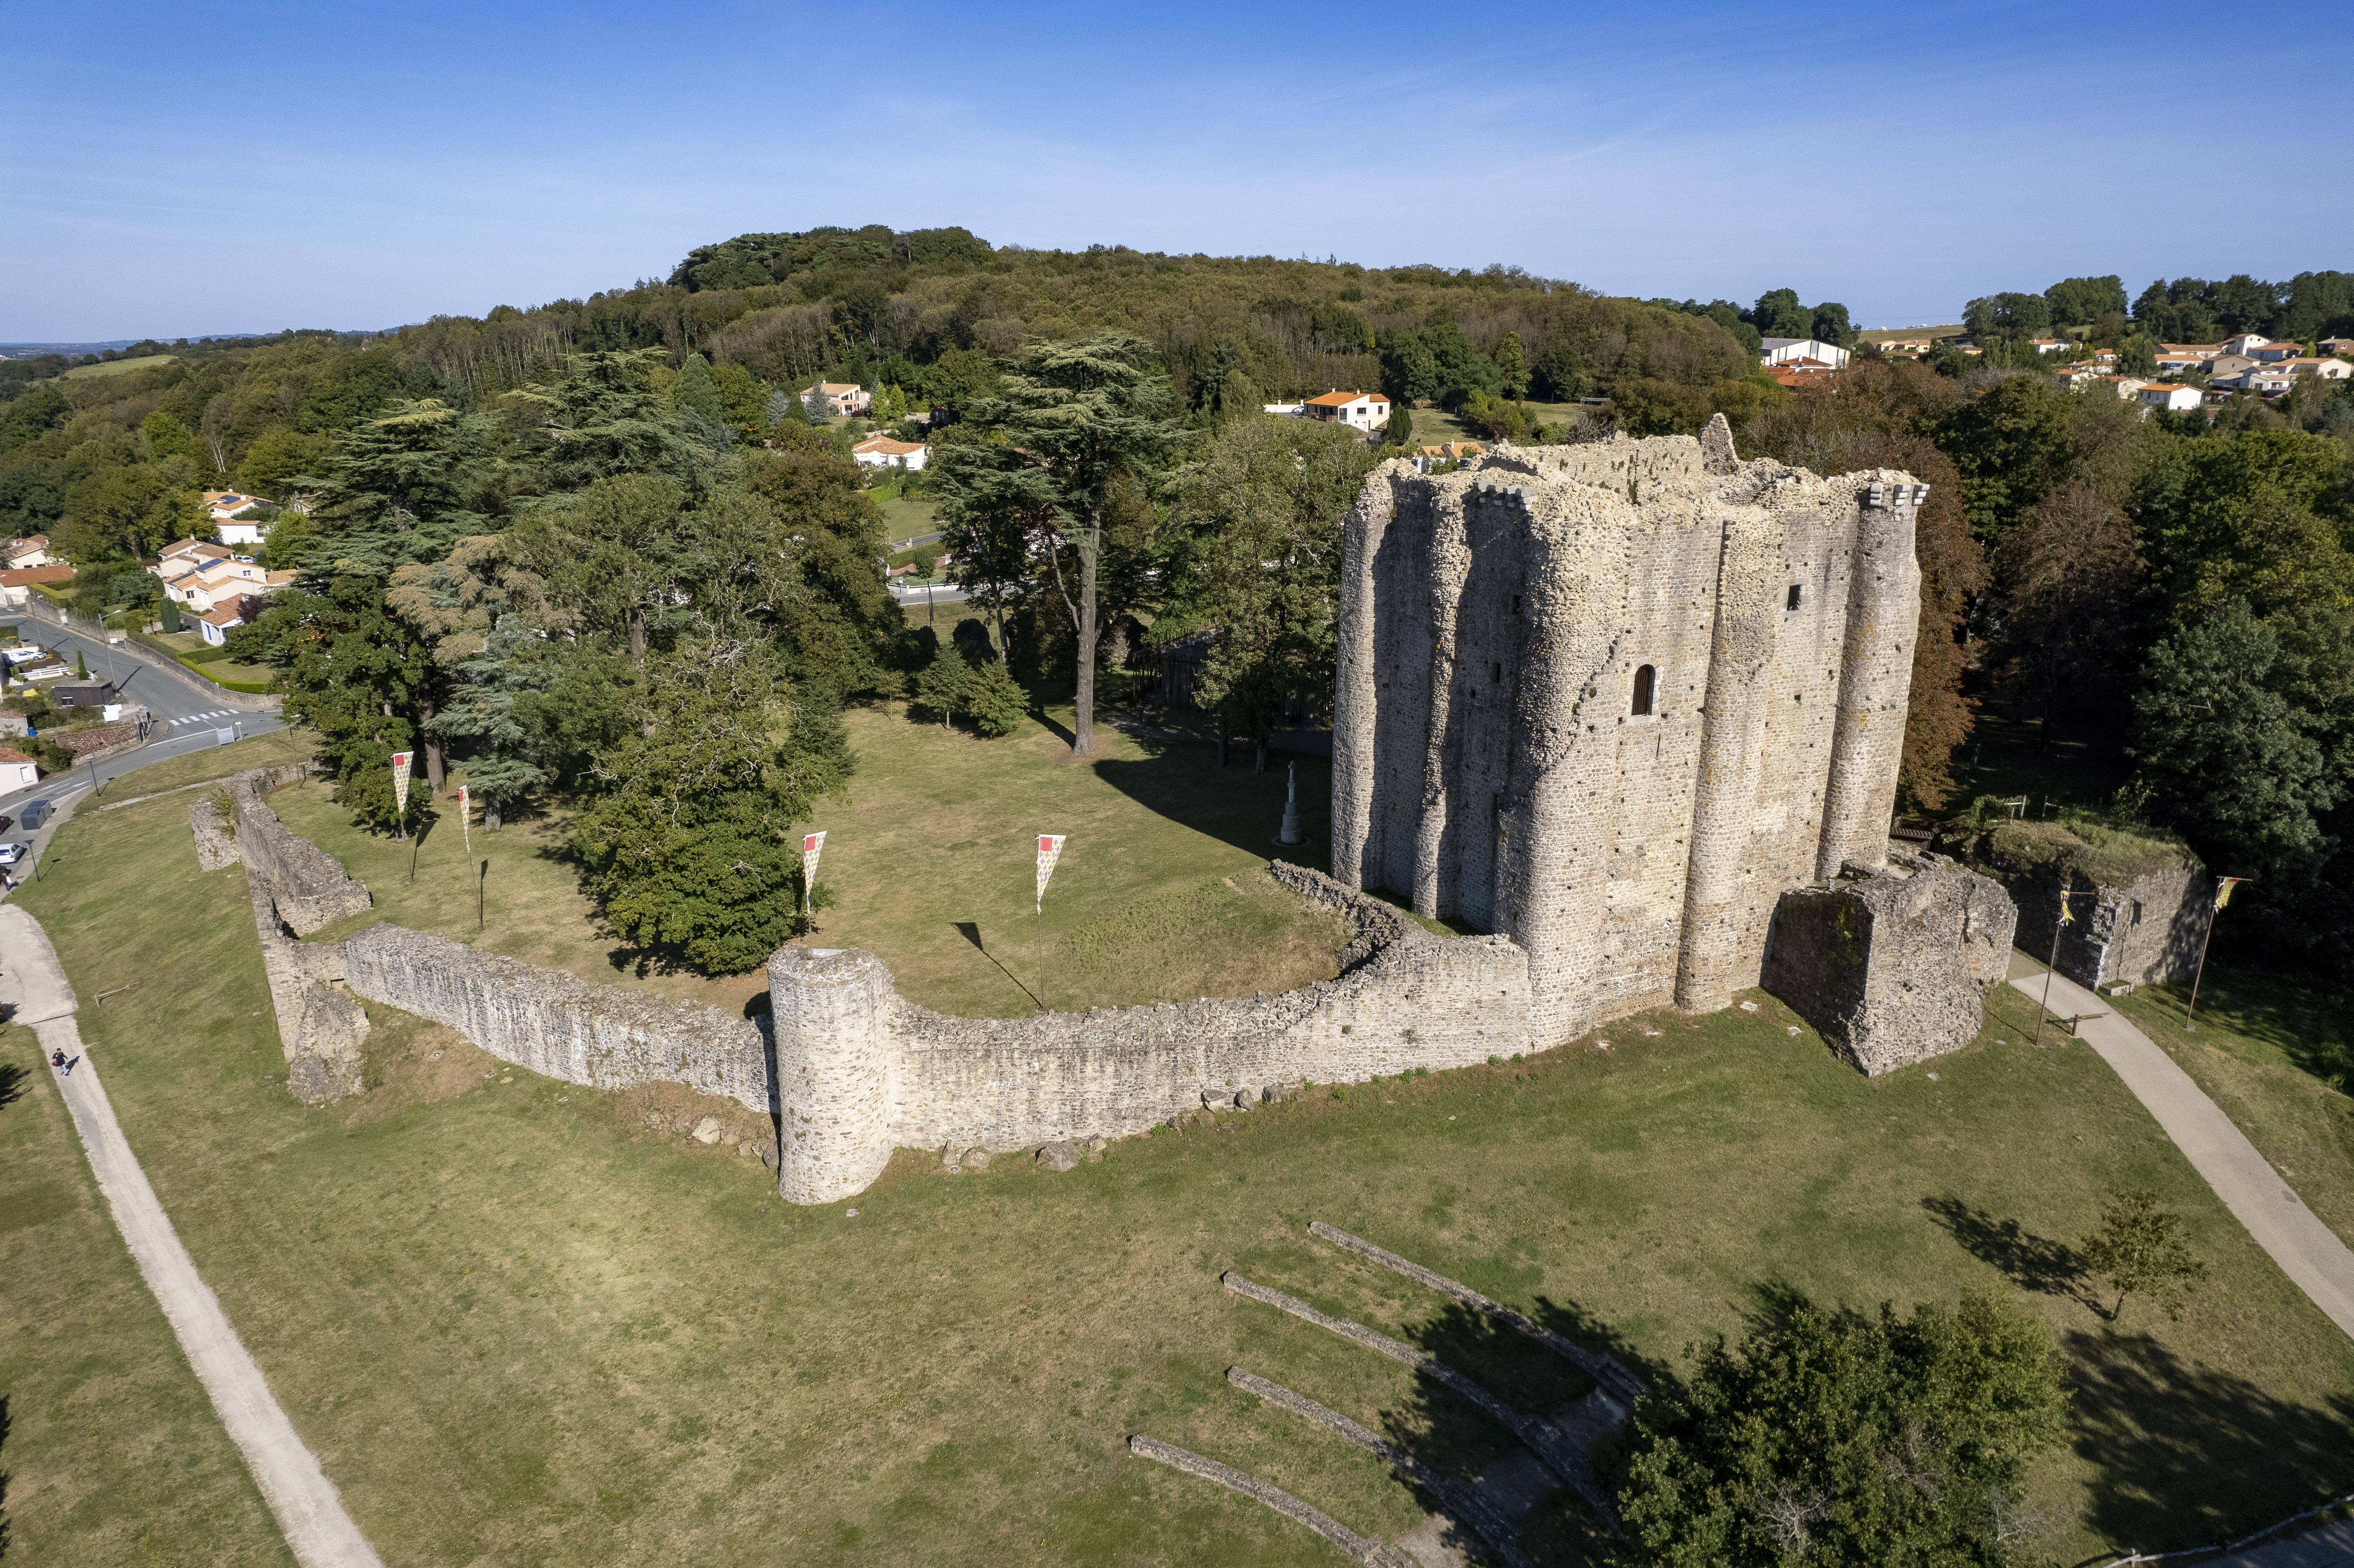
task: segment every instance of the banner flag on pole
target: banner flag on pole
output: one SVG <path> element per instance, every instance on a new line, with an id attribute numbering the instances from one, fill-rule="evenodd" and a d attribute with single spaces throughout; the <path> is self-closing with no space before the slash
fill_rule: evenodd
<path id="1" fill-rule="evenodd" d="M 405 751 L 391 755 L 390 760 L 393 776 L 397 819 L 405 822 L 405 811 L 406 797 L 410 779 L 413 753 Z"/>
<path id="2" fill-rule="evenodd" d="M 470 819 L 471 813 L 470 785 L 462 784 L 459 787 L 458 795 L 461 806 L 461 831 L 464 834 L 467 853 L 471 860 L 471 836 Z"/>
<path id="3" fill-rule="evenodd" d="M 2214 907 L 2218 910 L 2228 906 L 2235 886 L 2240 883 L 2251 879 L 2233 877 L 2222 877 L 2220 882 Z"/>
<path id="4" fill-rule="evenodd" d="M 1043 897 L 1068 835 L 1042 834 L 1037 837 L 1035 912 L 1043 914 Z"/>
<path id="5" fill-rule="evenodd" d="M 802 842 L 802 854 L 804 875 L 804 898 L 805 909 L 813 909 L 813 895 L 816 874 L 827 831 L 821 830 L 804 836 Z"/>

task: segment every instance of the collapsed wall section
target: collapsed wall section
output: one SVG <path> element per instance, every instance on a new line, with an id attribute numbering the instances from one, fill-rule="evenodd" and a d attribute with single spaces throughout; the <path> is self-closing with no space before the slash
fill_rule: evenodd
<path id="1" fill-rule="evenodd" d="M 1887 869 L 1867 877 L 1787 892 L 1780 897 L 1764 963 L 1763 984 L 1813 1023 L 1840 1055 L 1873 1076 L 1967 1046 L 1980 1031 L 1985 994 L 2005 977 L 2019 911 L 1999 884 L 1941 858 L 1913 870 Z"/>

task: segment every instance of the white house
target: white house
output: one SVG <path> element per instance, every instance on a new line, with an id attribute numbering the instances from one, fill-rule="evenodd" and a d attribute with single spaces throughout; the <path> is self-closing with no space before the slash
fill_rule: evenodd
<path id="1" fill-rule="evenodd" d="M 1818 360 L 1836 369 L 1844 369 L 1849 362 L 1849 350 L 1811 338 L 1802 339 L 1766 337 L 1761 342 L 1761 365 L 1771 366 L 1804 358 Z"/>
<path id="2" fill-rule="evenodd" d="M 922 471 L 928 459 L 928 449 L 925 444 L 907 442 L 875 434 L 852 447 L 852 457 L 862 466 L 879 469 L 892 467 L 913 471 Z"/>
<path id="3" fill-rule="evenodd" d="M 204 641 L 213 646 L 225 646 L 227 630 L 246 624 L 260 611 L 260 597 L 250 594 L 219 595 L 214 607 L 196 617 L 196 629 Z"/>
<path id="4" fill-rule="evenodd" d="M 1384 427 L 1393 411 L 1390 401 L 1384 394 L 1334 390 L 1304 401 L 1301 411 L 1308 417 L 1347 425 L 1354 429 L 1370 431 Z"/>
<path id="5" fill-rule="evenodd" d="M 828 412 L 834 416 L 853 416 L 865 413 L 872 406 L 872 394 L 859 385 L 821 382 L 802 391 L 801 395 L 805 406 L 813 400 L 822 398 Z"/>
<path id="6" fill-rule="evenodd" d="M 2144 385 L 2138 390 L 2139 400 L 2146 408 L 2162 408 L 2176 411 L 2185 411 L 2200 408 L 2201 401 L 2200 388 L 2180 383 L 2155 382 Z"/>
<path id="7" fill-rule="evenodd" d="M 52 563 L 48 553 L 49 538 L 45 534 L 12 540 L 5 556 L 0 557 L 10 571 L 43 567 Z"/>
<path id="8" fill-rule="evenodd" d="M 2031 345 L 2041 355 L 2049 355 L 2061 352 L 2071 346 L 2069 341 L 2045 338 L 2031 339 Z"/>
<path id="9" fill-rule="evenodd" d="M 2354 365 L 2341 358 L 2300 356 L 2282 362 L 2282 367 L 2300 374 L 2310 373 L 2323 380 L 2345 380 L 2354 376 Z"/>
<path id="10" fill-rule="evenodd" d="M 2257 349 L 2272 345 L 2272 340 L 2256 334 L 2242 334 L 2228 339 L 2219 346 L 2221 352 L 2244 355 L 2253 357 L 2264 357 L 2255 354 Z"/>
<path id="11" fill-rule="evenodd" d="M 209 517 L 223 542 L 228 545 L 258 545 L 264 539 L 270 525 L 269 522 L 257 519 L 236 521 L 236 514 L 256 505 L 275 505 L 264 498 L 229 491 L 208 491 L 204 493 L 203 503 Z"/>
<path id="12" fill-rule="evenodd" d="M 2302 357 L 2304 353 L 2303 344 L 2296 342 L 2268 342 L 2255 344 L 2243 351 L 2255 360 L 2265 362 L 2280 362 Z"/>
<path id="13" fill-rule="evenodd" d="M 38 767 L 31 757 L 12 747 L 0 747 L 0 791 L 32 786 L 38 782 Z"/>

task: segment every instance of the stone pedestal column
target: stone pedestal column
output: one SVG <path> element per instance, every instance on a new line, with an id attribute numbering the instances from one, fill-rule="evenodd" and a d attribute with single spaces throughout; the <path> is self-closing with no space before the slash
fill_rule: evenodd
<path id="1" fill-rule="evenodd" d="M 781 1119 L 778 1191 L 789 1202 L 821 1204 L 854 1196 L 879 1176 L 892 1151 L 890 1114 L 896 1048 L 887 1024 L 893 994 L 889 971 L 876 957 L 862 950 L 785 947 L 769 963 L 775 1035 L 776 1072 Z"/>

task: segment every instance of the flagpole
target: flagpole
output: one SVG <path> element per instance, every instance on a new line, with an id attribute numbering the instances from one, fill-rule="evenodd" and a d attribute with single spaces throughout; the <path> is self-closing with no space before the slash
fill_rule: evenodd
<path id="1" fill-rule="evenodd" d="M 2060 895 L 2059 917 L 2056 922 L 2051 959 L 2047 966 L 2046 982 L 2031 1045 L 2040 1047 L 2040 1032 L 2048 1005 L 2052 976 L 2056 969 L 2056 956 L 2062 932 L 2070 921 L 2067 901 L 2070 897 L 2088 894 L 2097 894 L 2097 889 L 2067 891 L 2064 887 Z"/>
<path id="2" fill-rule="evenodd" d="M 2203 966 L 2217 917 L 2233 885 L 2248 878 L 2220 877 L 2215 898 L 2211 906 L 2210 921 L 2203 935 L 2200 953 L 2194 977 L 2194 985 L 2186 1011 L 2184 1028 L 2186 1033 L 2195 1032 L 2194 1015 L 2197 997 L 2203 976 Z"/>

